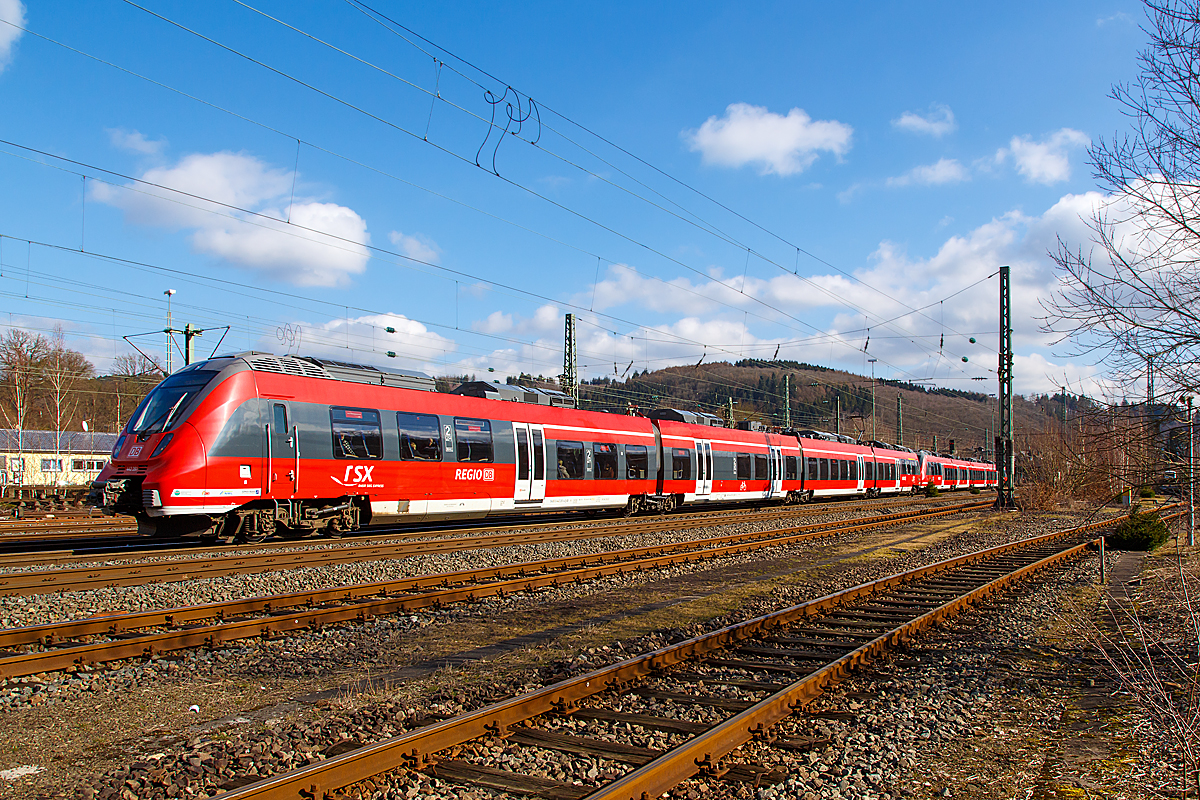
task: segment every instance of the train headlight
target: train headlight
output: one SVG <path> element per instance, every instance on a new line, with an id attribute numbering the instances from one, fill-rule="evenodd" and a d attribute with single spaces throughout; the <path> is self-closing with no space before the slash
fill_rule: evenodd
<path id="1" fill-rule="evenodd" d="M 173 437 L 173 433 L 168 433 L 162 437 L 162 438 L 150 456 L 152 458 L 157 457 L 170 443 Z"/>

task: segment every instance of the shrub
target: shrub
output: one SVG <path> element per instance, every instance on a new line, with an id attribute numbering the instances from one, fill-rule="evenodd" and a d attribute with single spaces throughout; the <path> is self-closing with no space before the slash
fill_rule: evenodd
<path id="1" fill-rule="evenodd" d="M 1142 487 L 1139 492 L 1139 496 L 1142 498 L 1150 498 L 1154 497 L 1154 492 L 1153 487 Z"/>
<path id="2" fill-rule="evenodd" d="M 970 489 L 970 493 L 973 495 L 978 495 L 982 492 L 978 486 L 972 486 Z"/>
<path id="3" fill-rule="evenodd" d="M 926 487 L 925 494 L 926 497 L 937 497 L 941 494 L 936 484 L 931 483 Z"/>
<path id="4" fill-rule="evenodd" d="M 1112 549 L 1151 551 L 1166 543 L 1169 530 L 1156 511 L 1140 512 L 1139 507 L 1135 504 L 1113 533 L 1105 536 L 1106 545 Z"/>

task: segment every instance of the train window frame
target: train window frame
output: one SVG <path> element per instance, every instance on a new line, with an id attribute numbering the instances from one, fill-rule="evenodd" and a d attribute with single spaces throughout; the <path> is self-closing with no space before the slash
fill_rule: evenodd
<path id="1" fill-rule="evenodd" d="M 617 480 L 619 475 L 619 468 L 618 449 L 616 443 L 598 442 L 593 444 L 593 479 L 602 480 Z"/>
<path id="2" fill-rule="evenodd" d="M 672 454 L 672 480 L 691 480 L 691 450 L 683 448 L 673 448 L 671 452 Z"/>
<path id="3" fill-rule="evenodd" d="M 436 414 L 398 411 L 395 416 L 400 446 L 399 458 L 403 461 L 442 461 L 441 424 Z M 419 438 L 424 441 L 419 447 L 414 444 L 417 440 L 413 433 L 421 434 Z M 426 424 L 422 428 L 417 426 L 422 422 Z M 407 420 L 411 420 L 414 424 L 408 424 Z"/>
<path id="4" fill-rule="evenodd" d="M 560 480 L 582 480 L 585 476 L 585 462 L 584 445 L 582 441 L 556 440 L 556 477 Z"/>
<path id="5" fill-rule="evenodd" d="M 820 469 L 819 462 L 819 458 L 815 457 L 807 457 L 806 470 L 807 470 L 806 477 L 810 480 L 819 480 L 819 475 Z"/>
<path id="6" fill-rule="evenodd" d="M 752 456 L 748 453 L 735 453 L 735 479 L 740 480 L 748 480 L 752 479 Z"/>
<path id="7" fill-rule="evenodd" d="M 625 445 L 625 451 L 627 480 L 645 480 L 649 474 L 649 448 L 644 445 Z M 641 464 L 640 475 L 636 466 Z"/>
<path id="8" fill-rule="evenodd" d="M 793 481 L 798 479 L 798 456 L 788 455 L 785 458 L 785 465 L 784 479 L 788 481 Z"/>
<path id="9" fill-rule="evenodd" d="M 456 453 L 456 461 L 460 463 L 494 463 L 494 443 L 492 435 L 490 420 L 484 419 L 455 417 L 454 422 Z M 472 434 L 486 434 L 486 441 L 484 436 Z M 479 426 L 473 430 L 472 425 Z"/>
<path id="10" fill-rule="evenodd" d="M 820 480 L 825 481 L 830 481 L 831 470 L 830 465 L 831 459 L 827 458 L 820 458 Z"/>
<path id="11" fill-rule="evenodd" d="M 272 421 L 276 433 L 285 435 L 289 431 L 287 409 L 286 405 L 282 403 L 273 403 L 272 408 Z M 280 424 L 280 418 L 282 414 L 282 424 Z"/>
<path id="12" fill-rule="evenodd" d="M 754 476 L 754 480 L 765 480 L 769 479 L 769 469 L 768 458 L 766 454 L 757 454 L 753 454 Z"/>
<path id="13" fill-rule="evenodd" d="M 332 456 L 337 460 L 382 460 L 384 456 L 382 424 L 380 411 L 373 409 L 339 406 L 330 406 Z M 363 455 L 354 450 L 352 439 L 356 435 L 361 439 Z M 366 432 L 371 431 L 377 453 L 373 453 Z M 340 420 L 335 416 L 339 412 L 343 415 Z"/>

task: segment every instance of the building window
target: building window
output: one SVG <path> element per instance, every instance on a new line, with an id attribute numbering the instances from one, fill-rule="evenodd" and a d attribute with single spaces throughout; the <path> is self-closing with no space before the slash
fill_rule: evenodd
<path id="1" fill-rule="evenodd" d="M 580 479 L 584 477 L 584 450 L 582 442 L 570 441 L 557 441 L 557 478 L 562 479 Z"/>
<path id="2" fill-rule="evenodd" d="M 45 472 L 62 471 L 63 467 L 63 459 L 49 459 L 43 458 L 41 461 L 41 471 Z"/>
<path id="3" fill-rule="evenodd" d="M 455 418 L 455 429 L 457 445 L 457 461 L 462 462 L 493 462 L 493 448 L 490 422 L 486 420 Z"/>
<path id="4" fill-rule="evenodd" d="M 72 471 L 99 471 L 103 469 L 106 461 L 102 460 L 76 459 L 72 459 Z"/>

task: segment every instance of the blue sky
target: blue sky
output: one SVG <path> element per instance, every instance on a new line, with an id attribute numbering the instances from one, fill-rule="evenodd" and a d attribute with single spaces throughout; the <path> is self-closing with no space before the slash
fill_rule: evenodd
<path id="1" fill-rule="evenodd" d="M 1051 250 L 1059 237 L 1086 246 L 1086 217 L 1101 203 L 1086 161 L 1087 145 L 1126 124 L 1108 90 L 1135 77 L 1142 11 L 1136 3 L 884 4 L 544 4 L 281 2 L 27 2 L 0 0 L 0 58 L 0 289 L 2 324 L 46 331 L 57 322 L 101 370 L 128 348 L 121 336 L 162 329 L 170 287 L 175 321 L 207 328 L 201 354 L 231 325 L 221 349 L 287 350 L 449 374 L 559 373 L 564 312 L 578 313 L 581 373 L 590 377 L 706 360 L 781 357 L 833 366 L 888 377 L 994 392 L 998 266 L 1014 266 L 1018 393 L 1049 391 L 1063 382 L 1095 391 L 1104 369 L 1067 358 L 1038 329 L 1039 301 L 1054 290 Z M 507 107 L 525 122 L 503 135 Z M 136 340 L 161 354 L 162 334 Z"/>

